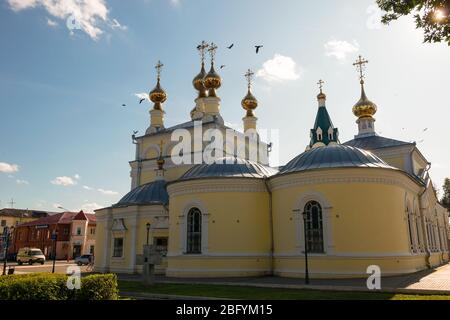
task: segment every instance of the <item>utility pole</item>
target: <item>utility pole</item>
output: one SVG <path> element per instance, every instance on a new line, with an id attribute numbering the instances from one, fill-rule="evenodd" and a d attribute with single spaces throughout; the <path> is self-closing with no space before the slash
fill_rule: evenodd
<path id="1" fill-rule="evenodd" d="M 11 208 L 14 208 L 14 205 L 16 202 L 15 203 L 13 198 L 11 198 L 11 201 L 9 203 Z"/>

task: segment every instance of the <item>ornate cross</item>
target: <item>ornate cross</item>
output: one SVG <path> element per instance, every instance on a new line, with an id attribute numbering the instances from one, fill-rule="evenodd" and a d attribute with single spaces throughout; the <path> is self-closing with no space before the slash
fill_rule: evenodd
<path id="1" fill-rule="evenodd" d="M 360 80 L 363 81 L 364 77 L 364 73 L 363 73 L 365 65 L 366 64 L 370 61 L 364 59 L 360 54 L 358 60 L 354 63 L 352 64 L 357 67 L 358 71 L 360 74 Z"/>
<path id="2" fill-rule="evenodd" d="M 218 47 L 213 42 L 209 45 L 208 52 L 210 53 L 211 59 L 211 63 L 214 63 L 215 57 L 216 52 Z"/>
<path id="3" fill-rule="evenodd" d="M 253 80 L 254 72 L 250 69 L 248 69 L 244 76 L 247 80 L 248 84 L 248 88 L 250 91 L 251 86 L 252 78 Z"/>
<path id="4" fill-rule="evenodd" d="M 158 62 L 155 67 L 155 68 L 157 71 L 157 76 L 158 80 L 160 79 L 161 71 L 163 66 L 165 66 L 161 63 L 162 62 L 158 60 Z"/>
<path id="5" fill-rule="evenodd" d="M 197 48 L 199 51 L 201 58 L 201 62 L 204 63 L 205 52 L 206 50 L 209 46 L 205 41 L 202 41 L 200 45 L 197 46 Z"/>
<path id="6" fill-rule="evenodd" d="M 319 85 L 320 93 L 322 93 L 322 89 L 323 87 L 324 81 L 320 79 L 317 84 Z"/>

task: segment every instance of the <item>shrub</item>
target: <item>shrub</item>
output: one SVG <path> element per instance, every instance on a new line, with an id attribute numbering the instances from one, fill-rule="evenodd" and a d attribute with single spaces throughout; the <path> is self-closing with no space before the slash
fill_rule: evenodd
<path id="1" fill-rule="evenodd" d="M 118 298 L 118 288 L 116 275 L 112 274 L 104 274 L 92 275 L 81 278 L 81 288 L 78 290 L 70 290 L 67 286 L 67 275 L 59 274 L 51 274 L 35 273 L 33 274 L 0 276 L 0 300 L 70 300 L 74 299 L 79 300 L 113 300 Z"/>

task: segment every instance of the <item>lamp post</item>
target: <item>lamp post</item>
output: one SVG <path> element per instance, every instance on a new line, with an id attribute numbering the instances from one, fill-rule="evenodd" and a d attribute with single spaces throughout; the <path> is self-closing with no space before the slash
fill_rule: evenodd
<path id="1" fill-rule="evenodd" d="M 55 229 L 52 234 L 52 239 L 54 243 L 53 248 L 53 260 L 52 273 L 56 272 L 55 271 L 56 254 L 57 235 L 58 234 L 56 230 L 57 229 Z"/>
<path id="2" fill-rule="evenodd" d="M 149 245 L 149 232 L 151 225 L 152 224 L 148 223 L 146 225 L 147 234 L 146 235 L 146 245 Z"/>
<path id="3" fill-rule="evenodd" d="M 304 235 L 304 239 L 305 249 L 304 251 L 305 255 L 305 284 L 309 284 L 309 279 L 308 260 L 308 250 L 307 233 L 306 235 L 307 230 L 306 226 L 307 220 L 307 214 L 305 211 L 302 213 L 303 217 Z"/>

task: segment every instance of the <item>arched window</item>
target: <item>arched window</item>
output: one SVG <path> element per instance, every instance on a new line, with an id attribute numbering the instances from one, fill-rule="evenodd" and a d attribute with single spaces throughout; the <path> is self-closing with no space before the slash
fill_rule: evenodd
<path id="1" fill-rule="evenodd" d="M 319 203 L 315 201 L 309 201 L 305 206 L 304 210 L 306 215 L 306 239 L 307 251 L 311 253 L 324 253 L 323 236 L 323 228 L 322 209 Z"/>
<path id="2" fill-rule="evenodd" d="M 196 254 L 201 253 L 201 219 L 202 221 L 201 211 L 197 208 L 193 208 L 188 211 L 187 217 L 187 244 L 186 253 Z"/>

